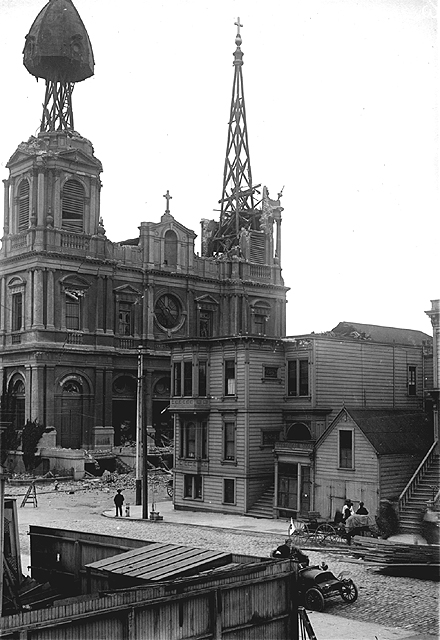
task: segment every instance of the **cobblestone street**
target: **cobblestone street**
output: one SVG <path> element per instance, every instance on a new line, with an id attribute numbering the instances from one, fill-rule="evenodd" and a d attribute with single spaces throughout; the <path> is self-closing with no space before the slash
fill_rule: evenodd
<path id="1" fill-rule="evenodd" d="M 77 491 L 74 496 L 68 493 L 40 495 L 38 510 L 28 506 L 18 510 L 21 546 L 24 554 L 28 553 L 29 544 L 28 527 L 32 524 L 114 535 L 123 537 L 194 546 L 252 555 L 269 556 L 270 552 L 283 541 L 283 536 L 272 534 L 165 522 L 131 521 L 121 518 L 104 518 L 101 512 L 112 507 L 113 493 Z M 347 571 L 358 587 L 360 598 L 353 604 L 347 604 L 338 598 L 326 603 L 325 612 L 356 620 L 375 623 L 409 630 L 415 633 L 428 633 L 437 638 L 439 633 L 438 583 L 414 578 L 387 576 L 379 574 L 352 557 L 348 549 L 335 550 L 307 549 L 312 565 L 326 561 L 330 570 L 337 574 L 341 571 Z M 127 496 L 133 502 L 133 496 Z M 185 513 L 181 512 L 184 520 Z"/>

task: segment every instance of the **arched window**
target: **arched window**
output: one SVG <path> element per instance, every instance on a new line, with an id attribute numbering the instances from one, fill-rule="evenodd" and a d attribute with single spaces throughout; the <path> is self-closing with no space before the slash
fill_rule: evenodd
<path id="1" fill-rule="evenodd" d="M 177 237 L 175 232 L 169 229 L 165 234 L 164 262 L 165 265 L 173 267 L 177 266 Z"/>
<path id="2" fill-rule="evenodd" d="M 29 227 L 29 196 L 30 190 L 29 183 L 27 179 L 23 179 L 20 183 L 18 190 L 18 232 L 25 230 Z"/>
<path id="3" fill-rule="evenodd" d="M 309 429 L 304 423 L 298 422 L 289 426 L 287 433 L 287 441 L 300 441 L 311 440 L 311 434 Z"/>
<path id="4" fill-rule="evenodd" d="M 83 230 L 85 195 L 83 186 L 78 180 L 69 179 L 64 185 L 62 193 L 62 228 L 69 231 L 80 232 L 84 231 Z"/>

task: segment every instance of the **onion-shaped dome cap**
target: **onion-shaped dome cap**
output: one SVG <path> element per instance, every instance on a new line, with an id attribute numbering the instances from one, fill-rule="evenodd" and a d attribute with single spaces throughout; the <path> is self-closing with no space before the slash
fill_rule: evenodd
<path id="1" fill-rule="evenodd" d="M 31 27 L 26 39 L 23 55 L 23 63 L 30 74 L 50 81 L 78 82 L 86 79 L 94 74 L 94 61 L 92 48 L 87 31 L 76 9 L 71 0 L 49 0 L 48 4 L 41 10 Z"/>

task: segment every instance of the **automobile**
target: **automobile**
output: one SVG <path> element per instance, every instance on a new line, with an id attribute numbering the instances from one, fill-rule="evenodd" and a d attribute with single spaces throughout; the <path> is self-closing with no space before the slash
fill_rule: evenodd
<path id="1" fill-rule="evenodd" d="M 324 563 L 323 565 L 306 567 L 299 570 L 298 581 L 298 587 L 300 599 L 304 602 L 304 606 L 308 609 L 320 612 L 324 610 L 326 600 L 339 596 L 347 603 L 351 603 L 355 602 L 358 596 L 358 591 L 356 586 L 352 580 L 347 577 L 347 572 L 342 572 L 336 577 L 328 568 Z"/>

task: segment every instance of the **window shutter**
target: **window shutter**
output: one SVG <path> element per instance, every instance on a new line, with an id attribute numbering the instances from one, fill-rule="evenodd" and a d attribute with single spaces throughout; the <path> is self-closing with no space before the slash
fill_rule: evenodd
<path id="1" fill-rule="evenodd" d="M 81 183 L 76 180 L 68 180 L 64 185 L 62 197 L 62 228 L 69 231 L 79 232 L 83 232 L 84 204 L 85 198 L 84 189 Z"/>
<path id="2" fill-rule="evenodd" d="M 29 195 L 30 189 L 28 180 L 24 179 L 20 184 L 18 194 L 19 203 L 18 218 L 18 232 L 23 231 L 29 227 Z"/>

